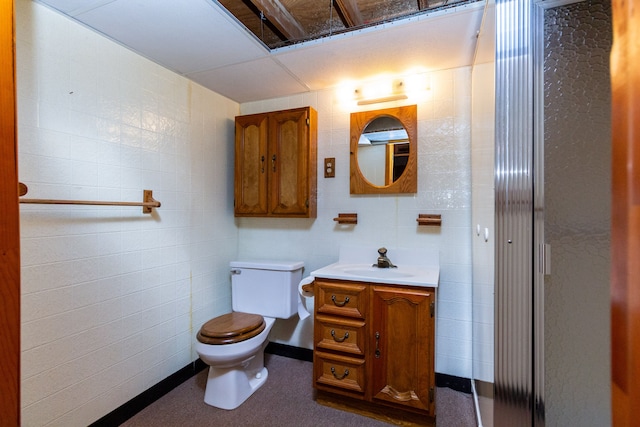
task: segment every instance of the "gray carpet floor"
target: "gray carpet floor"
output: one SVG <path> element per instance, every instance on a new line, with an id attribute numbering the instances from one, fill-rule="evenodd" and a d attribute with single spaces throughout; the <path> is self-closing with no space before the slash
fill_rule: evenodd
<path id="1" fill-rule="evenodd" d="M 207 374 L 207 369 L 200 372 L 137 414 L 122 425 L 128 427 L 151 426 L 201 426 L 310 427 L 318 426 L 327 427 L 364 427 L 389 426 L 390 424 L 363 416 L 320 405 L 314 399 L 314 391 L 312 385 L 312 363 L 265 353 L 265 365 L 269 371 L 269 377 L 265 384 L 250 397 L 244 404 L 232 411 L 223 410 L 206 405 L 203 400 Z M 476 427 L 475 414 L 472 396 L 446 388 L 438 388 L 436 394 L 437 427 Z"/>

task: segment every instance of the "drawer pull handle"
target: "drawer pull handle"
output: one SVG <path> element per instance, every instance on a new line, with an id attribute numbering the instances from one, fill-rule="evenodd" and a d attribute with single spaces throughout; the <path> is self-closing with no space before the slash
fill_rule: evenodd
<path id="1" fill-rule="evenodd" d="M 345 340 L 349 338 L 349 332 L 347 331 L 345 332 L 343 337 L 341 338 L 336 337 L 334 328 L 331 331 L 331 335 L 335 341 L 341 343 L 345 341 Z"/>
<path id="2" fill-rule="evenodd" d="M 349 374 L 349 370 L 345 368 L 344 373 L 342 376 L 338 376 L 336 373 L 336 369 L 333 367 L 331 367 L 331 371 L 333 375 L 336 379 L 341 380 L 348 376 Z"/>
<path id="3" fill-rule="evenodd" d="M 332 295 L 331 299 L 336 306 L 342 307 L 346 305 L 350 300 L 348 296 L 346 297 L 345 298 L 343 302 L 340 302 L 336 301 L 336 296 L 334 295 Z"/>
<path id="4" fill-rule="evenodd" d="M 380 333 L 376 331 L 375 336 L 375 358 L 380 358 L 381 352 L 379 346 Z"/>

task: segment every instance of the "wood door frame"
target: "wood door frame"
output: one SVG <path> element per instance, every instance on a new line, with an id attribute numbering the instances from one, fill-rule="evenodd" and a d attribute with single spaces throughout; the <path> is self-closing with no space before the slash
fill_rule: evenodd
<path id="1" fill-rule="evenodd" d="M 613 44 L 611 57 L 612 107 L 612 224 L 611 321 L 611 345 L 612 367 L 611 376 L 612 398 L 612 421 L 614 427 L 629 426 L 634 422 L 631 417 L 632 411 L 640 406 L 640 385 L 637 380 L 640 376 L 640 290 L 640 194 L 640 98 L 640 74 L 635 66 L 640 60 L 640 28 L 640 16 L 634 9 L 634 2 L 614 0 L 612 4 L 613 28 Z"/>
<path id="2" fill-rule="evenodd" d="M 0 327 L 2 331 L 0 335 L 0 388 L 0 425 L 20 425 L 20 254 L 17 155 L 15 45 L 14 40 L 15 34 L 14 1 L 0 1 L 0 237 Z"/>

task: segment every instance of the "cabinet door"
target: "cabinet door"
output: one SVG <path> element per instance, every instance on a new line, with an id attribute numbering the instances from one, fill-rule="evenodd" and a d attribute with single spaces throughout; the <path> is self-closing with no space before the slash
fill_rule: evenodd
<path id="1" fill-rule="evenodd" d="M 270 141 L 268 159 L 268 165 L 270 173 L 270 185 L 269 212 L 275 216 L 286 216 L 315 217 L 316 155 L 315 132 L 315 117 L 309 117 L 314 111 L 309 108 L 296 109 L 271 113 L 269 121 L 269 137 Z"/>
<path id="2" fill-rule="evenodd" d="M 253 115 L 236 117 L 235 130 L 235 158 L 234 211 L 237 216 L 249 215 L 263 216 L 267 214 L 267 204 L 268 162 L 267 158 L 268 124 L 268 114 L 257 114 Z"/>
<path id="3" fill-rule="evenodd" d="M 434 359 L 433 348 L 434 320 L 432 316 L 432 304 L 434 295 L 431 289 L 405 289 L 383 286 L 373 286 L 372 291 L 372 307 L 370 318 L 371 323 L 369 347 L 370 351 L 369 358 L 371 362 L 372 394 L 373 399 L 428 412 L 431 415 L 435 415 L 434 390 Z"/>

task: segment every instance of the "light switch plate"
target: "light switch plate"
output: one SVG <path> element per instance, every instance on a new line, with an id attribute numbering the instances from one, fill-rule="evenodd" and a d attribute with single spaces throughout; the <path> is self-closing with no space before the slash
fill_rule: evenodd
<path id="1" fill-rule="evenodd" d="M 335 158 L 325 158 L 324 161 L 324 177 L 327 178 L 334 178 L 335 176 Z"/>

